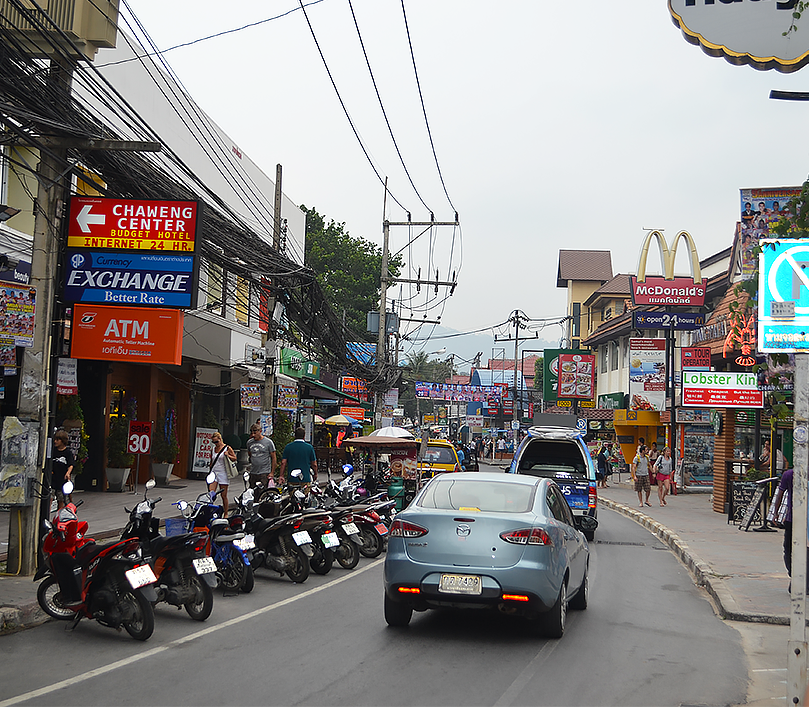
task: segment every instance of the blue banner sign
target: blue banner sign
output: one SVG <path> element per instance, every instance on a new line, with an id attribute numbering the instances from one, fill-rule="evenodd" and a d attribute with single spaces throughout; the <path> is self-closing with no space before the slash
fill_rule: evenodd
<path id="1" fill-rule="evenodd" d="M 193 301 L 194 279 L 194 256 L 189 254 L 77 251 L 69 250 L 66 255 L 66 275 L 64 293 L 66 301 L 131 306 L 150 306 L 176 308 L 191 308 Z"/>
<path id="2" fill-rule="evenodd" d="M 659 330 L 664 329 L 687 330 L 694 330 L 705 325 L 705 315 L 701 313 L 676 313 L 660 311 L 633 311 L 633 327 L 636 329 L 648 329 Z"/>

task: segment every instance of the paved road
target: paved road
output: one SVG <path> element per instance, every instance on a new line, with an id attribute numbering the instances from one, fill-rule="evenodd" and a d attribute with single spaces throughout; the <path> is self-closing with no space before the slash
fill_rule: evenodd
<path id="1" fill-rule="evenodd" d="M 65 633 L 64 624 L 54 622 L 3 638 L 4 659 L 0 703 L 50 705 L 143 704 L 202 705 L 624 705 L 740 704 L 745 701 L 748 675 L 740 634 L 718 618 L 684 569 L 661 543 L 632 521 L 605 510 L 592 558 L 592 599 L 589 611 L 571 614 L 567 633 L 560 642 L 537 638 L 523 621 L 474 612 L 416 614 L 408 629 L 386 628 L 381 612 L 381 561 L 363 561 L 354 573 L 338 569 L 298 586 L 261 570 L 253 594 L 217 599 L 212 617 L 204 625 L 192 621 L 182 612 L 160 605 L 155 635 L 145 645 L 91 622 L 82 622 L 73 634 Z"/>

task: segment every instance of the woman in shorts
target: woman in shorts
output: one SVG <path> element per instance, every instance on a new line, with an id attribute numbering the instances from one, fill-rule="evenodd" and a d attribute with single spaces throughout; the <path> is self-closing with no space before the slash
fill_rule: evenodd
<path id="1" fill-rule="evenodd" d="M 655 469 L 658 482 L 658 494 L 661 507 L 667 505 L 666 498 L 670 490 L 670 482 L 673 471 L 673 460 L 670 449 L 667 445 L 655 464 Z"/>

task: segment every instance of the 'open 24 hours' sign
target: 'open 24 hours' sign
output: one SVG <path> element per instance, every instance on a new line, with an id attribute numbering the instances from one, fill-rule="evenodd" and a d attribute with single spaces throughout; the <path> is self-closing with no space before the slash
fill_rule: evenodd
<path id="1" fill-rule="evenodd" d="M 809 240 L 783 240 L 763 239 L 760 244 L 763 250 L 759 257 L 759 302 L 758 325 L 758 350 L 762 352 L 809 352 Z"/>

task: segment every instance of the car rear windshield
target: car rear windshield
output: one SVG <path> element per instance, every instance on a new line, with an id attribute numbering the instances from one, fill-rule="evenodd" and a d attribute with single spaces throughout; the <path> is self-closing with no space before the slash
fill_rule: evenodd
<path id="1" fill-rule="evenodd" d="M 419 503 L 422 507 L 448 510 L 475 509 L 485 512 L 525 513 L 533 506 L 534 485 L 510 483 L 441 477 L 430 484 Z"/>
<path id="2" fill-rule="evenodd" d="M 517 472 L 534 476 L 554 478 L 561 477 L 586 478 L 587 468 L 582 452 L 576 443 L 571 441 L 553 441 L 537 439 L 532 441 L 528 444 L 520 457 Z"/>
<path id="3" fill-rule="evenodd" d="M 424 457 L 424 462 L 430 464 L 456 464 L 456 459 L 454 451 L 451 448 L 442 446 L 429 446 L 429 444 Z"/>

